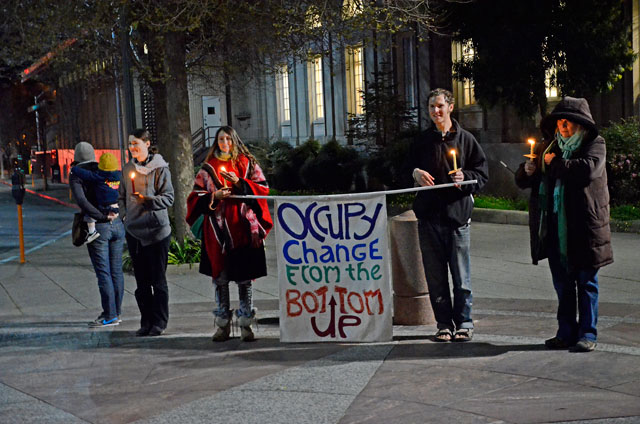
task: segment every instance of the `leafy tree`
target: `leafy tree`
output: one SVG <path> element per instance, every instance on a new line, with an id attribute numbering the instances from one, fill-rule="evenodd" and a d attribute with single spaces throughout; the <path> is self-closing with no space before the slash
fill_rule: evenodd
<path id="1" fill-rule="evenodd" d="M 557 85 L 562 95 L 586 96 L 609 90 L 621 78 L 624 71 L 630 69 L 634 56 L 630 43 L 631 24 L 623 17 L 623 0 L 543 0 L 535 1 L 491 0 L 478 0 L 454 5 L 449 10 L 448 29 L 458 41 L 472 41 L 475 55 L 471 60 L 461 60 L 453 66 L 458 79 L 470 79 L 474 81 L 476 98 L 482 104 L 490 107 L 500 103 L 513 105 L 522 116 L 532 116 L 538 109 L 542 115 L 546 115 L 545 77 L 550 74 L 553 85 Z"/>
<path id="2" fill-rule="evenodd" d="M 378 146 L 384 146 L 392 142 L 400 132 L 415 127 L 415 109 L 408 106 L 406 102 L 397 92 L 397 84 L 393 78 L 393 72 L 389 63 L 383 63 L 380 70 L 372 72 L 372 79 L 365 82 L 365 89 L 362 93 L 363 99 L 363 115 L 350 115 L 348 136 L 357 142 L 366 144 L 371 140 L 375 139 Z"/>
<path id="3" fill-rule="evenodd" d="M 119 61 L 130 58 L 139 74 L 153 88 L 159 144 L 171 167 L 176 196 L 173 213 L 176 224 L 176 238 L 181 241 L 189 234 L 184 219 L 186 212 L 186 197 L 191 188 L 193 174 L 189 122 L 187 76 L 191 74 L 208 75 L 214 74 L 223 75 L 226 86 L 233 77 L 245 80 L 255 74 L 260 74 L 288 58 L 306 58 L 310 48 L 325 54 L 330 50 L 331 38 L 364 37 L 370 30 L 394 32 L 409 20 L 425 30 L 434 28 L 437 24 L 437 11 L 430 0 L 397 0 L 393 2 L 371 2 L 367 0 L 340 1 L 312 0 L 257 0 L 251 1 L 217 0 L 75 0 L 56 1 L 35 0 L 5 0 L 0 7 L 4 20 L 0 25 L 0 74 L 15 78 L 18 71 L 37 60 L 47 52 L 58 52 L 48 64 L 48 73 L 37 76 L 54 84 L 60 75 L 84 69 L 97 60 L 110 59 L 110 77 L 117 81 L 121 77 Z M 72 46 L 61 51 L 58 46 L 71 40 Z"/>

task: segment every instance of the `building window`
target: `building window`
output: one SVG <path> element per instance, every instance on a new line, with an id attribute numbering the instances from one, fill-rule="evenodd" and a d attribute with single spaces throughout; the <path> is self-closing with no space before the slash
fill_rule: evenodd
<path id="1" fill-rule="evenodd" d="M 347 96 L 347 111 L 349 115 L 359 115 L 363 114 L 363 108 L 364 100 L 363 96 L 364 84 L 363 55 L 363 47 L 350 47 L 346 49 L 346 74 Z"/>
<path id="2" fill-rule="evenodd" d="M 404 96 L 407 107 L 411 108 L 416 107 L 415 84 L 415 52 L 414 37 L 404 37 L 402 40 L 402 50 L 404 59 L 403 62 L 403 80 Z"/>
<path id="3" fill-rule="evenodd" d="M 280 123 L 290 121 L 290 112 L 289 89 L 289 74 L 287 65 L 282 65 L 276 75 L 276 84 L 278 108 Z"/>
<path id="4" fill-rule="evenodd" d="M 545 92 L 547 98 L 558 98 L 557 75 L 557 70 L 555 66 L 545 71 Z"/>
<path id="5" fill-rule="evenodd" d="M 323 83 L 322 60 L 322 56 L 317 56 L 308 63 L 308 76 L 310 109 L 312 120 L 317 120 L 324 117 L 323 96 Z"/>
<path id="6" fill-rule="evenodd" d="M 457 100 L 461 106 L 465 106 L 472 105 L 476 103 L 473 80 L 468 79 L 460 81 L 454 81 L 454 85 L 457 89 L 457 93 L 456 96 Z M 471 60 L 475 57 L 475 52 L 472 41 L 470 40 L 463 43 L 454 42 L 452 46 L 454 61 L 462 61 L 466 62 Z"/>

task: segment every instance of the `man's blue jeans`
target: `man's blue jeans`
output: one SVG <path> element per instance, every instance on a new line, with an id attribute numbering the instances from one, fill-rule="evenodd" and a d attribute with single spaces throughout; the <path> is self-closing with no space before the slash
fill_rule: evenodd
<path id="1" fill-rule="evenodd" d="M 472 305 L 472 294 L 470 274 L 470 225 L 468 224 L 456 228 L 445 222 L 430 220 L 419 220 L 418 231 L 423 261 L 430 299 L 438 329 L 473 329 L 473 323 L 471 315 Z M 453 288 L 453 304 L 451 300 L 451 291 L 448 280 L 448 271 L 451 271 Z"/>
<path id="2" fill-rule="evenodd" d="M 93 267 L 96 273 L 103 311 L 101 315 L 105 320 L 110 320 L 121 315 L 121 307 L 124 291 L 124 280 L 122 268 L 122 257 L 125 234 L 124 225 L 119 217 L 111 222 L 103 223 L 96 223 L 96 230 L 100 233 L 100 237 L 87 245 Z"/>
<path id="3" fill-rule="evenodd" d="M 551 238 L 548 257 L 554 287 L 559 301 L 557 314 L 558 326 L 557 337 L 571 344 L 583 339 L 587 339 L 591 341 L 596 341 L 597 337 L 598 299 L 599 294 L 598 277 L 598 269 L 575 270 L 567 271 L 561 264 L 556 239 Z M 576 322 L 576 306 L 578 311 L 579 318 Z"/>

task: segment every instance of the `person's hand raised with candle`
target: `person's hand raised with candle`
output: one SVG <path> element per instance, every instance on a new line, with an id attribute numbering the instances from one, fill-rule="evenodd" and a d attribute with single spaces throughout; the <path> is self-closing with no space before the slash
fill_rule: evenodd
<path id="1" fill-rule="evenodd" d="M 532 160 L 528 160 L 530 161 L 526 161 L 524 165 L 524 170 L 527 176 L 530 176 L 534 174 L 537 168 L 536 163 Z"/>
<path id="2" fill-rule="evenodd" d="M 452 177 L 453 182 L 458 183 L 464 181 L 464 175 L 461 169 L 459 169 L 453 174 L 451 174 L 451 179 Z"/>
<path id="3" fill-rule="evenodd" d="M 459 167 L 456 173 L 450 174 L 451 178 L 454 183 L 458 183 L 464 181 L 464 175 L 461 169 Z M 459 188 L 462 187 L 458 184 L 456 184 L 455 187 Z"/>
<path id="4" fill-rule="evenodd" d="M 236 172 L 230 171 L 226 171 L 220 170 L 220 175 L 226 180 L 231 182 L 233 186 L 238 186 L 238 184 L 240 180 L 235 173 Z"/>

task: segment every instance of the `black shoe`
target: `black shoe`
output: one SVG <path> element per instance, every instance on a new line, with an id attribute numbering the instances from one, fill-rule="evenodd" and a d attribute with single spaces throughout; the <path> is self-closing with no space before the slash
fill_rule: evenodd
<path id="1" fill-rule="evenodd" d="M 592 351 L 596 348 L 597 344 L 595 341 L 593 341 L 586 339 L 581 339 L 575 346 L 572 350 L 574 352 L 590 352 Z"/>
<path id="2" fill-rule="evenodd" d="M 163 332 L 164 330 L 157 326 L 152 326 L 150 330 L 148 332 L 148 336 L 160 336 Z"/>
<path id="3" fill-rule="evenodd" d="M 570 344 L 562 339 L 561 339 L 556 336 L 552 338 L 545 341 L 545 346 L 549 349 L 554 350 L 558 350 L 567 349 L 574 345 Z"/>
<path id="4" fill-rule="evenodd" d="M 141 337 L 148 336 L 150 332 L 150 328 L 148 327 L 141 327 L 141 328 L 137 330 L 135 334 L 137 338 L 138 337 Z"/>

